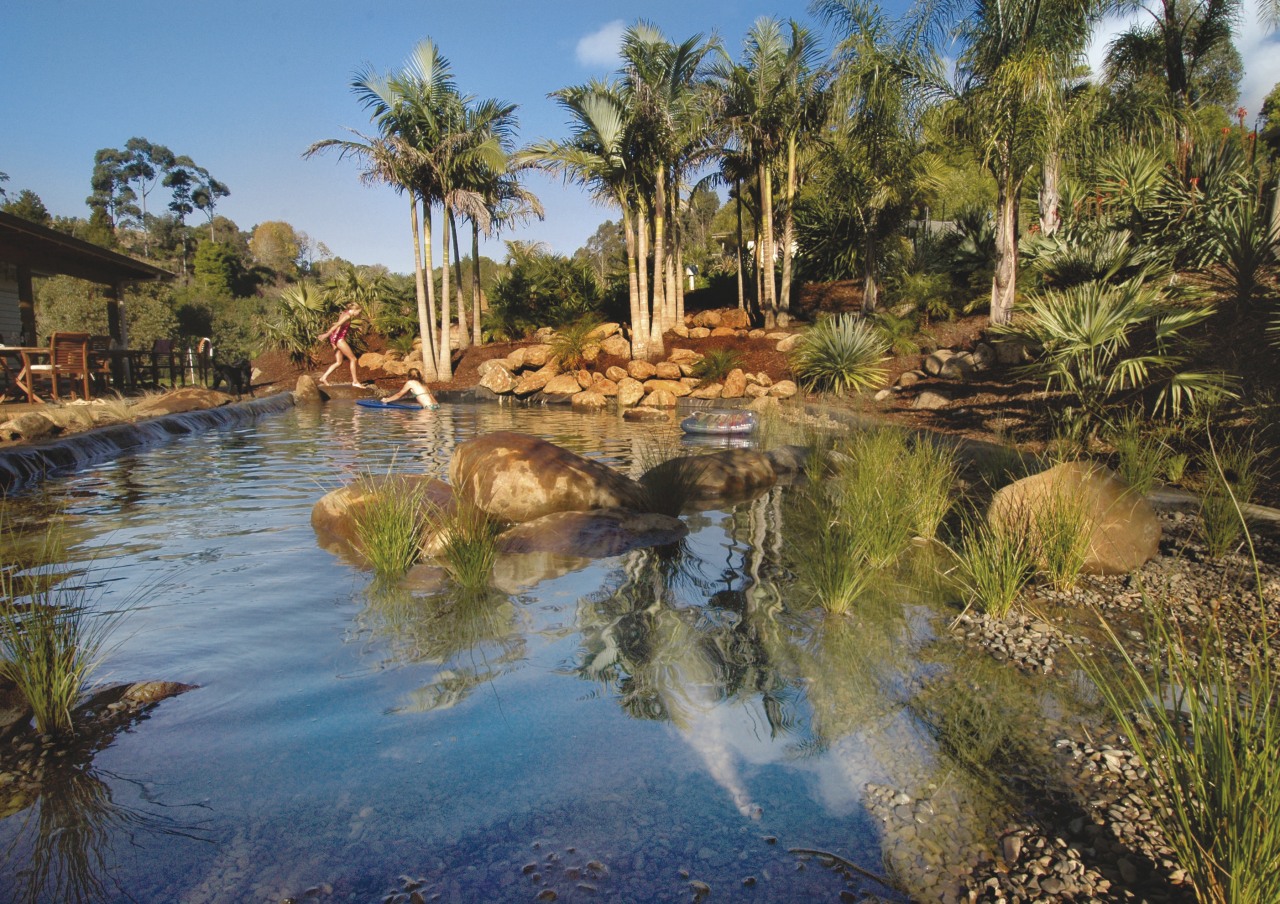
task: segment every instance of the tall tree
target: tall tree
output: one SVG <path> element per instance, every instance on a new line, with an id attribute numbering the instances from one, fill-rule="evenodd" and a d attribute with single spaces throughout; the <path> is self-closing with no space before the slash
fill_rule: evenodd
<path id="1" fill-rule="evenodd" d="M 1018 214 L 1024 182 L 1031 169 L 1043 159 L 1047 121 L 1062 82 L 1081 64 L 1091 25 L 1100 9 L 1092 0 L 943 0 L 922 7 L 924 18 L 961 44 L 954 83 L 946 83 L 936 71 L 933 82 L 955 102 L 948 106 L 959 134 L 969 141 L 996 181 L 996 255 L 989 316 L 994 324 L 1010 321 L 1016 298 L 1019 226 Z"/>

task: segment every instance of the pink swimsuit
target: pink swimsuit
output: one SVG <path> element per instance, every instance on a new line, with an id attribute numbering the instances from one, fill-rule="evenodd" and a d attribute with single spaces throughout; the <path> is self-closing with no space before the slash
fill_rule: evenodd
<path id="1" fill-rule="evenodd" d="M 336 347 L 340 341 L 344 339 L 350 328 L 350 324 L 349 321 L 344 323 L 334 332 L 330 336 L 330 340 L 331 346 Z"/>

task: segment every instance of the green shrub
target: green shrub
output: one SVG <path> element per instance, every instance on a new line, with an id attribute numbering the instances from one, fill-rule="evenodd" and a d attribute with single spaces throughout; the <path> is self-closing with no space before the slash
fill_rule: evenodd
<path id="1" fill-rule="evenodd" d="M 843 395 L 845 391 L 870 388 L 883 384 L 887 371 L 884 364 L 887 358 L 888 344 L 881 333 L 869 322 L 847 314 L 821 320 L 801 337 L 790 358 L 790 367 L 806 390 Z"/>

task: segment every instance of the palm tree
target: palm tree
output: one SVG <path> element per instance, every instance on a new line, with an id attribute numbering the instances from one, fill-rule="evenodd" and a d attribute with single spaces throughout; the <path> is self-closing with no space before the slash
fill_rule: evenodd
<path id="1" fill-rule="evenodd" d="M 674 293 L 666 290 L 671 277 L 667 255 L 672 243 L 668 229 L 675 196 L 676 167 L 681 155 L 682 136 L 689 136 L 701 64 L 712 48 L 699 33 L 678 44 L 671 43 L 655 25 L 641 20 L 625 31 L 621 51 L 624 61 L 621 90 L 628 109 L 642 192 L 642 207 L 652 211 L 653 262 L 652 301 L 648 350 L 650 355 L 662 353 L 663 332 L 675 323 L 676 309 Z M 649 232 L 645 228 L 641 245 Z"/>
<path id="2" fill-rule="evenodd" d="M 957 82 L 952 85 L 935 80 L 935 85 L 956 102 L 949 106 L 955 128 L 970 142 L 996 180 L 996 261 L 991 291 L 990 319 L 996 325 L 1010 321 L 1015 300 L 1018 251 L 1018 208 L 1025 179 L 1033 166 L 1043 158 L 1044 138 L 1055 92 L 1066 77 L 1080 65 L 1092 22 L 1101 6 L 1092 0 L 940 0 L 922 8 L 923 21 L 943 28 L 963 45 L 956 67 Z"/>
<path id="3" fill-rule="evenodd" d="M 895 33 L 879 8 L 856 0 L 821 0 L 816 11 L 843 35 L 836 50 L 837 79 L 834 90 L 838 118 L 834 128 L 835 138 L 829 161 L 853 174 L 856 185 L 846 192 L 862 232 L 863 312 L 870 313 L 877 311 L 881 240 L 885 231 L 899 226 L 916 194 L 912 172 L 919 145 L 913 138 L 918 131 L 913 120 L 919 98 L 917 87 L 925 82 L 931 61 L 923 56 L 910 34 Z"/>
<path id="4" fill-rule="evenodd" d="M 565 179 L 587 187 L 598 201 L 616 205 L 621 213 L 627 251 L 633 358 L 647 358 L 649 332 L 647 299 L 642 293 L 642 273 L 647 259 L 640 249 L 639 201 L 636 189 L 636 160 L 630 145 L 630 118 L 618 84 L 594 81 L 585 85 L 561 89 L 552 95 L 570 116 L 571 137 L 565 141 L 545 140 L 531 145 L 517 155 L 519 162 L 562 174 Z"/>

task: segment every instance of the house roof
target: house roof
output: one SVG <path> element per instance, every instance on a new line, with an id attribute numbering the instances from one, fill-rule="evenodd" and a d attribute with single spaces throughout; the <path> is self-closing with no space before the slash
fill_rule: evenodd
<path id="1" fill-rule="evenodd" d="M 109 285 L 130 281 L 171 279 L 173 275 L 167 271 L 149 264 L 4 212 L 0 212 L 0 263 L 26 264 L 36 276 L 67 275 Z"/>

